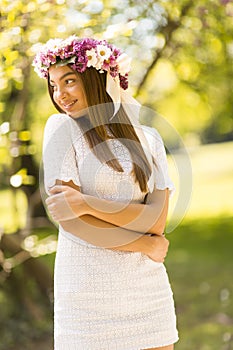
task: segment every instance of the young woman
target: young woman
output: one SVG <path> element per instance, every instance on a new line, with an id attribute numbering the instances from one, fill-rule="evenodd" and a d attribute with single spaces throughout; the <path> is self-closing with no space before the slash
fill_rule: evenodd
<path id="1" fill-rule="evenodd" d="M 42 47 L 34 59 L 35 71 L 42 77 L 47 79 L 50 96 L 60 114 L 52 115 L 47 121 L 44 133 L 43 156 L 45 189 L 49 196 L 46 201 L 49 212 L 55 221 L 59 222 L 59 235 L 55 266 L 55 350 L 115 350 L 173 349 L 173 345 L 178 339 L 173 298 L 164 263 L 169 243 L 163 234 L 168 210 L 169 192 L 174 188 L 167 174 L 166 155 L 161 137 L 156 130 L 140 125 L 137 119 L 140 108 L 139 104 L 126 92 L 128 85 L 129 57 L 110 43 L 93 39 L 80 39 L 73 36 L 65 40 L 57 39 L 51 40 Z"/>

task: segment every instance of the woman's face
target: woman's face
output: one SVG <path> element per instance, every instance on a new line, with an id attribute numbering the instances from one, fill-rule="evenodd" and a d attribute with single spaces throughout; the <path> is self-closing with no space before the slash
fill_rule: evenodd
<path id="1" fill-rule="evenodd" d="M 83 84 L 81 78 L 68 66 L 54 66 L 56 65 L 50 67 L 49 72 L 49 83 L 53 90 L 53 98 L 56 104 L 71 117 L 75 117 L 82 116 L 86 113 L 85 109 L 88 107 L 84 90 Z"/>

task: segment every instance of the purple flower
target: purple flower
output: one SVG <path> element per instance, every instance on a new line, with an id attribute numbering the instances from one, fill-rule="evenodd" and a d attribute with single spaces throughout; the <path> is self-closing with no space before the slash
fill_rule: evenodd
<path id="1" fill-rule="evenodd" d="M 119 74 L 117 66 L 113 66 L 115 67 L 110 67 L 110 75 L 113 77 L 115 77 Z"/>
<path id="2" fill-rule="evenodd" d="M 127 76 L 123 76 L 119 75 L 120 83 L 121 88 L 125 90 L 128 88 L 128 81 Z"/>

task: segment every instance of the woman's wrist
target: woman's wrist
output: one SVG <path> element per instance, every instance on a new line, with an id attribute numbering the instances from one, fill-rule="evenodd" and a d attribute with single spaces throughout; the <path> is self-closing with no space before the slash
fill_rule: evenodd
<path id="1" fill-rule="evenodd" d="M 82 199 L 81 210 L 84 214 L 82 215 L 92 215 L 93 217 L 93 212 L 91 203 L 91 199 L 92 197 L 86 194 L 82 194 Z"/>
<path id="2" fill-rule="evenodd" d="M 76 211 L 79 215 L 77 216 L 90 215 L 91 215 L 90 205 L 89 207 L 88 202 L 86 198 L 88 196 L 84 194 L 82 194 L 82 198 L 81 203 L 80 203 L 75 207 L 77 208 Z"/>
<path id="3" fill-rule="evenodd" d="M 113 202 L 98 198 L 99 197 L 92 196 L 87 194 L 82 194 L 83 202 L 82 206 L 84 211 L 85 209 L 85 213 L 88 215 L 96 216 L 97 211 L 98 212 L 101 213 L 101 212 L 105 213 L 109 213 L 110 205 L 114 203 Z"/>
<path id="4" fill-rule="evenodd" d="M 151 248 L 151 243 L 150 236 L 146 235 L 142 235 L 137 241 L 138 246 L 137 251 L 142 253 L 146 255 L 150 254 Z"/>
<path id="5" fill-rule="evenodd" d="M 89 207 L 85 198 L 86 195 L 82 194 L 79 193 L 77 198 L 76 194 L 68 199 L 67 197 L 67 200 L 68 204 L 73 213 L 78 217 L 90 214 L 89 211 Z"/>

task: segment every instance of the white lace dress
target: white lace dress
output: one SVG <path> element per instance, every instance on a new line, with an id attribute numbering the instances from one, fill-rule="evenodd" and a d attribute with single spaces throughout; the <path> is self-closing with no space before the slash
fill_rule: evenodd
<path id="1" fill-rule="evenodd" d="M 55 350 L 139 350 L 168 345 L 177 341 L 176 318 L 172 293 L 164 264 L 154 262 L 145 255 L 140 253 L 113 251 L 95 246 L 65 231 L 60 226 L 55 266 L 54 316 L 55 322 Z M 43 156 L 45 189 L 53 185 L 56 179 L 68 181 L 72 179 L 74 183 L 80 186 L 83 193 L 111 200 L 121 201 L 130 199 L 136 202 L 141 202 L 144 196 L 130 174 L 132 165 L 128 151 L 118 140 L 110 140 L 110 147 L 122 165 L 125 173 L 119 173 L 99 161 L 90 150 L 76 121 L 63 114 L 57 114 L 50 117 L 46 124 L 44 135 Z M 166 155 L 161 138 L 156 130 L 146 127 L 146 136 L 151 146 L 151 150 L 156 160 L 155 182 L 158 189 L 174 189 L 167 173 Z"/>

